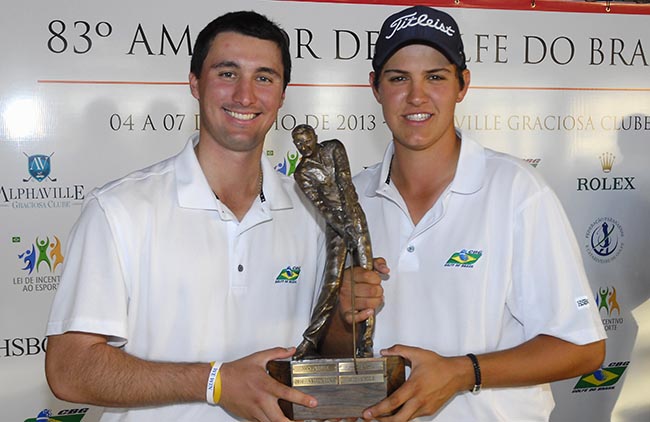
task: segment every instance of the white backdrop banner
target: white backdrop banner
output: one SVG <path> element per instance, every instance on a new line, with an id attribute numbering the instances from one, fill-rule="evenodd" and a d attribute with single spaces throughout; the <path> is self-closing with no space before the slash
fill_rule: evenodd
<path id="1" fill-rule="evenodd" d="M 241 0 L 236 3 L 190 0 L 185 2 L 52 0 L 45 2 L 6 2 L 0 15 L 0 217 L 0 420 L 15 422 L 49 420 L 90 422 L 98 420 L 101 408 L 58 401 L 49 392 L 42 367 L 47 346 L 44 330 L 52 298 L 57 288 L 70 228 L 78 216 L 84 196 L 95 187 L 178 152 L 200 123 L 198 108 L 187 84 L 192 43 L 202 27 L 215 17 L 235 8 L 260 11 L 279 23 L 289 32 L 294 69 L 286 100 L 266 141 L 266 154 L 280 172 L 291 174 L 298 160 L 289 132 L 300 122 L 314 125 L 321 140 L 337 138 L 346 144 L 353 172 L 380 160 L 390 136 L 367 82 L 378 27 L 386 16 L 404 6 L 361 2 L 308 2 Z M 646 161 L 650 151 L 650 56 L 649 5 L 625 12 L 584 13 L 580 7 L 545 12 L 542 6 L 516 11 L 504 2 L 450 2 L 428 2 L 453 14 L 461 26 L 472 78 L 469 94 L 456 112 L 456 125 L 486 146 L 519 156 L 537 168 L 556 190 L 566 209 L 579 242 L 595 298 L 609 336 L 604 366 L 595 373 L 552 384 L 557 406 L 551 418 L 555 421 L 650 421 L 650 406 L 643 396 L 645 374 L 650 373 L 650 313 L 648 307 L 650 270 L 643 263 L 650 246 L 650 178 Z"/>

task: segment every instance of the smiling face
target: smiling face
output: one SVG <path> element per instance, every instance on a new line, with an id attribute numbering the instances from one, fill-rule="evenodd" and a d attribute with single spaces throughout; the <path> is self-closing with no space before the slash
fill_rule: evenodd
<path id="1" fill-rule="evenodd" d="M 222 148 L 232 151 L 242 151 L 261 150 L 266 135 L 275 120 L 284 99 L 283 74 L 283 67 L 280 49 L 274 42 L 232 32 L 222 32 L 215 37 L 204 62 L 200 79 L 190 72 L 190 84 L 192 95 L 199 101 L 201 117 L 200 138 L 213 141 Z"/>
<path id="2" fill-rule="evenodd" d="M 387 60 L 379 75 L 370 73 L 370 81 L 376 99 L 382 106 L 384 117 L 392 133 L 396 148 L 403 147 L 414 150 L 421 150 L 433 147 L 441 142 L 451 144 L 455 142 L 454 113 L 456 104 L 464 98 L 469 85 L 469 70 L 463 71 L 466 86 L 461 90 L 455 67 L 442 53 L 430 46 L 419 44 L 414 44 L 403 47 Z M 377 87 L 375 88 L 375 78 L 379 78 Z"/>

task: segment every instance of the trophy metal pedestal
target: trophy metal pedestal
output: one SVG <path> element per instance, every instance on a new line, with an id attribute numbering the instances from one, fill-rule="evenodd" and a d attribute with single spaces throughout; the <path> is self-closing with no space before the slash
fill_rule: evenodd
<path id="1" fill-rule="evenodd" d="M 357 358 L 356 370 L 354 358 L 290 360 L 278 360 L 269 362 L 266 367 L 270 375 L 281 383 L 299 390 L 316 398 L 318 402 L 317 408 L 309 408 L 282 400 L 279 404 L 286 417 L 292 420 L 321 420 L 343 418 L 361 417 L 362 411 L 384 399 L 400 386 L 405 381 L 405 366 L 403 358 L 396 356 L 371 358 Z"/>

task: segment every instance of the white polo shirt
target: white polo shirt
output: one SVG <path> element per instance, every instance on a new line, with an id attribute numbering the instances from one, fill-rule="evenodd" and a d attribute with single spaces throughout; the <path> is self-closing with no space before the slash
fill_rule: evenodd
<path id="1" fill-rule="evenodd" d="M 298 345 L 309 322 L 312 305 L 318 295 L 323 266 L 324 233 L 322 223 L 313 208 L 306 203 L 293 180 L 276 172 L 266 158 L 262 159 L 264 200 L 257 198 L 241 222 L 215 197 L 202 172 L 193 149 L 197 139 L 196 135 L 178 155 L 94 190 L 89 196 L 68 241 L 65 264 L 47 328 L 47 336 L 76 330 L 109 336 L 112 344 L 139 358 L 158 361 L 188 362 L 230 361 L 267 348 Z M 216 421 L 235 420 L 220 408 L 200 403 L 142 409 L 107 409 L 101 421 Z"/>
<path id="2" fill-rule="evenodd" d="M 574 233 L 557 197 L 530 165 L 513 157 L 487 149 L 465 136 L 462 143 L 456 175 L 448 188 L 415 227 L 403 199 L 391 183 L 387 182 L 394 144 L 389 145 L 382 162 L 361 172 L 354 180 L 369 226 L 374 255 L 385 257 L 391 270 L 388 280 L 384 282 L 385 304 L 376 317 L 375 350 L 399 343 L 432 350 L 444 356 L 484 353 L 511 348 L 544 333 L 578 344 L 590 343 L 606 337 L 594 303 Z M 548 419 L 554 404 L 549 384 L 522 388 L 485 389 L 475 395 L 469 392 L 457 394 L 435 417 L 417 419 L 443 421 L 540 421 Z"/>

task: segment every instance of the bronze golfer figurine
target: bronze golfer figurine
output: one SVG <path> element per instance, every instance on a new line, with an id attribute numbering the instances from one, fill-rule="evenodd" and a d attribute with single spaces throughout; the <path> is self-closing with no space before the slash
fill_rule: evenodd
<path id="1" fill-rule="evenodd" d="M 315 130 L 310 125 L 299 125 L 292 132 L 293 142 L 303 156 L 294 173 L 295 180 L 308 199 L 316 206 L 326 221 L 327 261 L 320 295 L 312 313 L 310 324 L 303 334 L 303 339 L 291 360 L 275 360 L 267 363 L 267 369 L 274 378 L 286 385 L 300 390 L 318 399 L 317 408 L 308 408 L 280 399 L 280 407 L 290 420 L 321 420 L 359 418 L 364 409 L 379 402 L 396 390 L 405 380 L 404 359 L 398 356 L 373 357 L 374 316 L 366 320 L 358 338 L 353 329 L 355 348 L 351 347 L 351 356 L 343 358 L 329 358 L 320 356 L 318 347 L 330 319 L 333 315 L 342 281 L 344 267 L 349 256 L 353 265 L 373 270 L 373 258 L 366 218 L 353 185 L 347 155 L 343 144 L 337 140 L 329 140 L 318 144 Z"/>
<path id="2" fill-rule="evenodd" d="M 352 181 L 348 158 L 343 144 L 335 139 L 318 143 L 316 133 L 312 127 L 306 124 L 297 126 L 292 132 L 293 142 L 303 157 L 295 170 L 294 177 L 298 185 L 308 198 L 317 208 L 325 219 L 326 223 L 327 260 L 322 288 L 318 301 L 313 311 L 310 324 L 303 334 L 303 340 L 297 348 L 294 359 L 318 356 L 317 347 L 324 333 L 324 328 L 331 317 L 336 303 L 341 284 L 346 258 L 350 255 L 355 266 L 360 266 L 369 270 L 373 270 L 373 259 L 370 238 L 365 215 L 358 201 L 358 197 Z M 364 324 L 355 354 L 358 357 L 372 357 L 374 319 L 372 315 Z"/>

